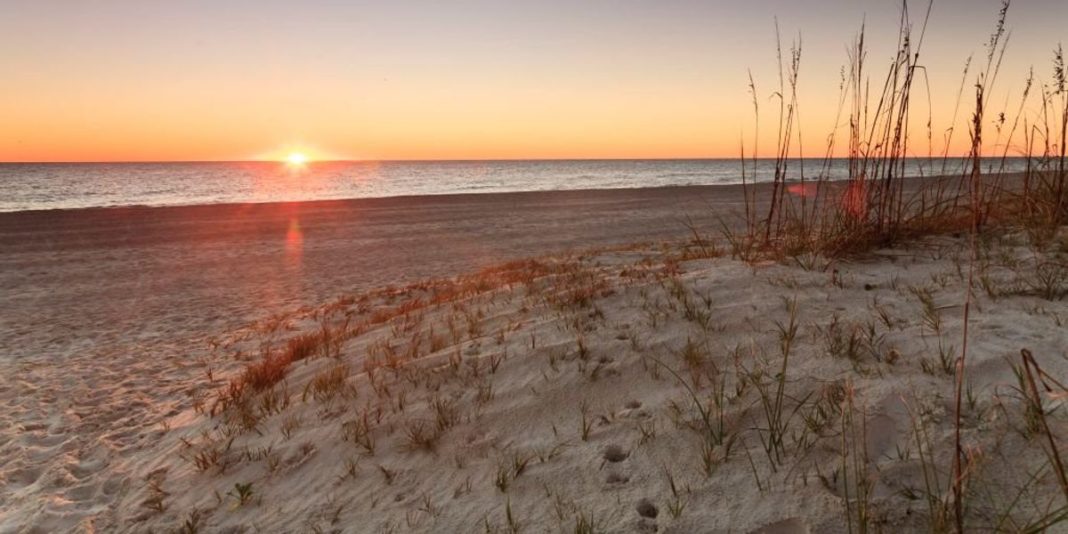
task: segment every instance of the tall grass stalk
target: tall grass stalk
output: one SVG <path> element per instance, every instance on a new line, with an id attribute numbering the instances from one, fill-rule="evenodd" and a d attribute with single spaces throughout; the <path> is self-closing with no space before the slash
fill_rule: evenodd
<path id="1" fill-rule="evenodd" d="M 979 75 L 975 85 L 975 106 L 971 127 L 971 147 L 970 158 L 972 163 L 970 171 L 971 229 L 969 238 L 970 254 L 969 269 L 963 308 L 962 345 L 961 353 L 956 366 L 954 417 L 954 450 L 953 477 L 954 517 L 958 532 L 963 532 L 964 514 L 964 468 L 965 452 L 961 438 L 962 406 L 968 345 L 969 323 L 976 268 L 979 251 L 977 242 L 980 230 L 988 215 L 983 210 L 984 185 L 981 172 L 981 162 L 983 147 L 983 130 L 984 116 L 991 89 L 996 79 L 1005 49 L 1005 22 L 1010 2 L 1005 0 L 999 13 L 995 29 L 987 45 L 987 66 Z"/>

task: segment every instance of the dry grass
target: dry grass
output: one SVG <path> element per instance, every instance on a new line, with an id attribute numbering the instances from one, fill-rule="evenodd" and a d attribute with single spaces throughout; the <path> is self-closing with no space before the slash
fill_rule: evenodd
<path id="1" fill-rule="evenodd" d="M 848 116 L 848 179 L 832 184 L 822 170 L 829 169 L 837 131 L 828 138 L 827 157 L 814 184 L 807 184 L 803 169 L 797 195 L 788 196 L 787 167 L 800 142 L 797 90 L 802 51 L 799 40 L 790 50 L 786 62 L 779 43 L 778 133 L 767 215 L 758 219 L 756 198 L 746 191 L 745 226 L 740 232 L 724 224 L 724 234 L 733 256 L 746 261 L 792 259 L 800 265 L 814 265 L 813 256 L 838 259 L 938 233 L 967 233 L 970 237 L 970 260 L 960 276 L 966 280 L 960 353 L 943 341 L 941 309 L 935 305 L 930 289 L 913 289 L 923 306 L 925 325 L 938 340 L 938 365 L 924 363 L 924 370 L 939 369 L 954 376 L 954 443 L 953 468 L 950 480 L 952 518 L 946 518 L 945 501 L 931 507 L 932 529 L 941 530 L 951 523 L 957 531 L 964 531 L 970 459 L 961 433 L 970 319 L 982 238 L 1007 226 L 1022 227 L 1036 243 L 1047 241 L 1067 220 L 1066 146 L 1068 142 L 1068 96 L 1063 51 L 1058 45 L 1053 58 L 1053 84 L 1041 87 L 1040 124 L 1029 124 L 1026 113 L 1034 76 L 1029 77 L 1002 153 L 1002 167 L 990 177 L 982 171 L 987 118 L 991 111 L 990 99 L 1006 49 L 1006 20 L 1010 2 L 1004 1 L 975 80 L 974 108 L 968 126 L 971 144 L 964 171 L 954 185 L 952 177 L 916 182 L 916 190 L 906 193 L 905 159 L 910 155 L 910 110 L 918 75 L 927 75 L 919 59 L 932 3 L 927 5 L 918 34 L 914 36 L 907 3 L 903 7 L 897 51 L 873 107 L 865 75 L 866 43 L 863 25 L 849 53 L 850 62 L 839 102 L 839 114 Z M 1040 255 L 1021 287 L 1048 300 L 1064 298 L 1066 291 L 1064 260 Z M 773 392 L 760 388 L 766 423 L 761 440 L 772 467 L 781 459 L 781 385 Z M 1001 171 L 1021 121 L 1027 169 L 1020 184 L 1008 183 Z M 855 330 L 843 334 L 836 318 L 824 331 L 829 351 L 856 359 L 859 341 Z M 846 500 L 850 530 L 867 530 L 865 504 L 851 510 Z M 995 283 L 979 274 L 979 278 L 988 295 L 999 295 Z M 743 178 L 756 179 L 756 159 L 748 171 L 743 147 Z M 1002 111 L 994 125 L 999 143 L 1007 115 Z M 1050 467 L 1063 480 L 1064 468 L 1052 453 Z M 756 85 L 750 77 L 756 116 L 760 122 Z M 788 352 L 784 352 L 780 380 L 785 377 Z M 947 132 L 945 161 L 952 133 L 952 126 Z M 1049 451 L 1057 451 L 1050 432 Z M 1036 155 L 1033 151 L 1037 142 L 1042 150 Z M 1026 356 L 1023 370 L 1031 369 Z"/>

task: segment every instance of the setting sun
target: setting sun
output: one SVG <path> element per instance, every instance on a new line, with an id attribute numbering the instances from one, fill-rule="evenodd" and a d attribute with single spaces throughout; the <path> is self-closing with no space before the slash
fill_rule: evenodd
<path id="1" fill-rule="evenodd" d="M 292 165 L 301 165 L 306 164 L 308 160 L 307 156 L 302 153 L 297 152 L 293 152 L 286 156 L 286 162 Z"/>

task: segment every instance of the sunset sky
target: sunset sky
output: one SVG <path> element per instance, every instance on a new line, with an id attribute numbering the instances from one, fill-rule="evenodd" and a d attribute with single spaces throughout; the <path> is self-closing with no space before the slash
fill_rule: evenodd
<path id="1" fill-rule="evenodd" d="M 0 2 L 0 161 L 52 161 L 229 160 L 275 158 L 296 150 L 318 159 L 470 159 L 736 157 L 740 136 L 752 137 L 753 124 L 746 69 L 752 69 L 768 120 L 776 83 L 774 19 L 777 15 L 786 45 L 800 32 L 804 43 L 801 77 L 802 127 L 813 157 L 833 127 L 840 69 L 847 60 L 845 50 L 866 14 L 872 47 L 868 63 L 877 86 L 892 54 L 900 5 L 890 0 L 766 0 L 724 1 L 635 0 L 441 1 L 74 1 L 45 0 Z M 948 126 L 965 59 L 972 53 L 981 56 L 1001 2 L 997 0 L 943 0 L 935 2 L 922 59 L 929 72 L 936 132 Z M 1050 80 L 1052 50 L 1068 36 L 1068 3 L 1063 0 L 1017 0 L 1009 11 L 1008 26 L 1013 32 L 993 103 L 999 110 L 1019 96 L 1028 67 L 1034 64 L 1039 80 Z M 912 16 L 918 24 L 927 3 L 911 3 Z M 917 109 L 926 116 L 926 97 Z"/>

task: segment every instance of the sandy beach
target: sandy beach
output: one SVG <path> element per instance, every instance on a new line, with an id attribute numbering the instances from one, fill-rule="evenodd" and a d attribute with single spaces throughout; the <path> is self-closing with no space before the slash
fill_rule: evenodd
<path id="1" fill-rule="evenodd" d="M 706 209 L 709 205 L 733 206 L 741 195 L 735 187 L 691 188 L 440 196 L 365 200 L 150 208 L 140 207 L 0 213 L 0 288 L 3 312 L 0 319 L 0 369 L 4 427 L 15 433 L 1 437 L 0 474 L 3 488 L 0 532 L 37 524 L 41 532 L 97 515 L 118 489 L 95 475 L 101 469 L 153 441 L 149 430 L 170 410 L 181 404 L 182 383 L 191 377 L 176 371 L 197 361 L 210 350 L 207 340 L 254 321 L 362 291 L 466 273 L 514 259 L 624 243 L 685 238 L 687 217 L 710 228 L 719 212 Z M 68 473 L 64 457 L 91 453 L 97 460 L 76 462 L 75 474 Z"/>
<path id="2" fill-rule="evenodd" d="M 733 186 L 435 196 L 341 201 L 172 207 L 135 207 L 0 213 L 0 286 L 3 290 L 5 313 L 0 321 L 0 345 L 8 361 L 47 355 L 63 356 L 87 347 L 130 341 L 124 337 L 134 329 L 147 340 L 173 342 L 180 336 L 236 325 L 299 306 L 318 304 L 342 294 L 469 272 L 515 259 L 609 245 L 686 238 L 688 218 L 705 229 L 717 229 L 717 218 L 740 208 L 741 189 Z"/>
<path id="3" fill-rule="evenodd" d="M 918 530 L 945 498 L 951 431 L 952 360 L 961 339 L 967 239 L 946 236 L 848 261 L 785 264 L 738 262 L 719 245 L 693 243 L 688 223 L 710 234 L 741 209 L 739 187 L 684 188 L 449 196 L 278 204 L 96 209 L 0 214 L 2 314 L 0 376 L 0 532 L 754 532 L 771 533 L 846 532 L 849 517 L 907 531 Z M 1006 233 L 989 244 L 991 261 L 971 320 L 967 433 L 975 452 L 976 521 L 993 521 L 1003 512 L 1016 527 L 1041 516 L 1057 493 L 1049 478 L 1027 478 L 1045 462 L 1041 441 L 1016 428 L 1021 408 L 1013 393 L 1013 361 L 1026 348 L 1051 378 L 1068 375 L 1068 310 L 1058 293 L 1042 294 L 1042 264 L 1025 235 Z M 1048 496 L 1005 511 L 1013 490 Z M 286 358 L 275 378 L 249 378 L 279 358 Z M 780 375 L 790 415 L 773 407 Z M 1051 411 L 1065 399 L 1050 392 Z"/>

